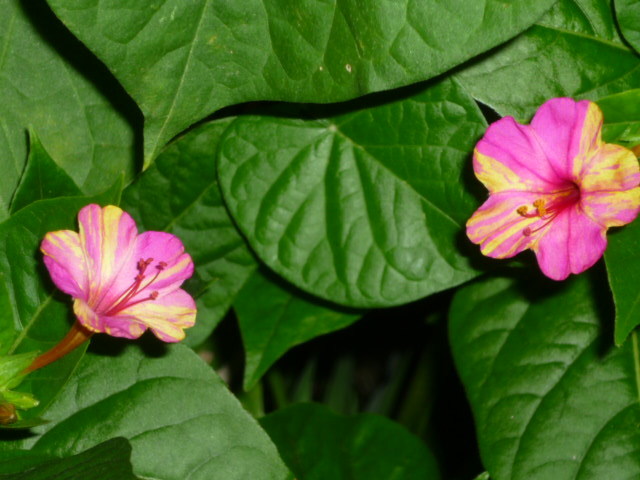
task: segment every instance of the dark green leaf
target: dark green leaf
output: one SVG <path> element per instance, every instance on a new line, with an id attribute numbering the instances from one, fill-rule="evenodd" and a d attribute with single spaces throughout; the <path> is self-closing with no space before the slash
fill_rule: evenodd
<path id="1" fill-rule="evenodd" d="M 196 325 L 187 331 L 186 343 L 193 346 L 198 344 L 208 336 L 230 307 L 236 294 L 257 266 L 253 257 L 229 216 L 221 198 L 215 170 L 215 153 L 220 136 L 229 123 L 229 119 L 210 123 L 196 129 L 170 145 L 158 158 L 156 164 L 145 171 L 138 180 L 124 191 L 122 205 L 138 222 L 141 229 L 167 231 L 178 235 L 193 258 L 196 268 L 195 276 L 184 285 L 196 298 L 198 310 Z"/>
<path id="2" fill-rule="evenodd" d="M 122 184 L 118 182 L 108 191 L 98 196 L 49 199 L 38 201 L 24 208 L 0 225 L 0 279 L 8 293 L 13 312 L 9 348 L 7 354 L 38 350 L 43 352 L 54 346 L 67 332 L 74 321 L 70 302 L 64 295 L 54 292 L 38 248 L 46 232 L 63 229 L 77 229 L 76 216 L 81 207 L 93 202 L 104 203 L 118 203 Z M 24 379 L 20 389 L 34 394 L 40 401 L 40 405 L 25 412 L 23 418 L 28 419 L 41 415 L 58 393 L 82 356 L 84 348 L 78 349 L 55 363 L 32 373 Z"/>
<path id="3" fill-rule="evenodd" d="M 74 182 L 63 169 L 59 167 L 49 155 L 38 139 L 34 131 L 29 131 L 29 154 L 26 167 L 10 206 L 10 213 L 14 213 L 24 207 L 38 200 L 66 196 L 80 196 L 81 192 Z"/>
<path id="4" fill-rule="evenodd" d="M 269 278 L 257 271 L 245 285 L 236 298 L 234 308 L 237 314 L 246 354 L 244 381 L 245 390 L 251 389 L 273 363 L 292 347 L 318 336 L 347 326 L 356 321 L 361 315 L 356 312 L 336 308 L 312 298 L 274 278 Z"/>
<path id="5" fill-rule="evenodd" d="M 615 0 L 616 17 L 621 31 L 625 38 L 636 51 L 640 52 L 640 3 L 636 0 Z"/>
<path id="6" fill-rule="evenodd" d="M 123 438 L 114 438 L 76 455 L 67 458 L 44 461 L 42 456 L 36 454 L 30 457 L 22 458 L 20 464 L 24 465 L 25 460 L 35 463 L 36 465 L 29 469 L 20 471 L 10 462 L 0 462 L 0 473 L 5 473 L 7 466 L 14 474 L 0 474 L 0 480 L 48 480 L 52 479 L 77 480 L 133 480 L 137 478 L 133 473 L 130 461 L 131 447 L 128 441 Z"/>
<path id="7" fill-rule="evenodd" d="M 597 102 L 603 112 L 605 121 L 606 122 L 603 126 L 603 139 L 608 142 L 616 143 L 631 147 L 640 144 L 640 88 L 601 98 Z"/>
<path id="8" fill-rule="evenodd" d="M 412 480 L 436 480 L 440 477 L 435 460 L 425 445 L 402 427 L 384 417 L 367 414 L 347 417 L 335 414 L 320 404 L 298 404 L 263 417 L 260 421 L 276 444 L 285 461 L 297 478 L 307 480 L 389 480 L 393 479 Z"/>
<path id="9" fill-rule="evenodd" d="M 135 474 L 144 478 L 156 478 L 166 480 L 248 480 L 278 480 L 286 478 L 287 472 L 269 438 L 210 368 L 188 347 L 181 345 L 169 345 L 161 356 L 150 356 L 141 351 L 137 344 L 127 346 L 116 356 L 88 354 L 48 412 L 51 423 L 33 430 L 37 436 L 0 444 L 5 456 L 15 449 L 30 449 L 37 453 L 62 457 L 75 454 L 116 436 L 127 437 L 133 449 L 131 460 Z"/>
<path id="10" fill-rule="evenodd" d="M 560 0 L 555 8 L 536 25 L 525 33 L 480 61 L 475 62 L 457 76 L 468 91 L 478 100 L 492 107 L 501 115 L 511 115 L 522 121 L 528 120 L 542 103 L 550 98 L 565 96 L 595 100 L 631 88 L 637 88 L 640 83 L 640 58 L 631 50 L 617 41 L 612 31 L 612 20 L 609 0 Z"/>
<path id="11" fill-rule="evenodd" d="M 598 271 L 559 283 L 540 278 L 506 279 L 488 279 L 459 290 L 454 298 L 450 314 L 450 335 L 454 357 L 474 413 L 482 459 L 492 478 L 516 480 L 581 479 L 623 479 L 640 478 L 640 407 L 639 398 L 640 360 L 638 340 L 636 335 L 621 348 L 612 348 L 609 328 L 613 316 L 606 285 Z"/>
<path id="12" fill-rule="evenodd" d="M 86 193 L 91 194 L 102 191 L 124 173 L 131 177 L 134 166 L 134 130 L 125 115 L 131 117 L 132 103 L 106 69 L 79 44 L 41 1 L 5 0 L 0 11 L 0 99 L 0 172 L 0 221 L 7 217 L 10 203 L 27 159 L 27 127 L 33 127 L 46 150 Z"/>
<path id="13" fill-rule="evenodd" d="M 459 246 L 465 222 L 478 203 L 465 189 L 473 145 L 485 128 L 485 122 L 475 103 L 454 82 L 444 81 L 436 85 L 403 92 L 404 97 L 392 102 L 375 106 L 385 96 L 352 103 L 349 108 L 368 107 L 311 121 L 280 117 L 258 116 L 239 117 L 228 129 L 218 151 L 220 184 L 229 210 L 254 250 L 267 265 L 300 288 L 334 302 L 357 307 L 369 307 L 401 304 L 459 284 L 477 275 L 466 253 L 461 252 Z"/>
<path id="14" fill-rule="evenodd" d="M 47 0 L 58 16 L 111 70 L 139 105 L 145 116 L 145 165 L 149 164 L 167 141 L 190 125 L 224 106 L 254 100 L 272 99 L 301 102 L 333 102 L 430 78 L 514 36 L 533 23 L 553 4 L 555 0 L 523 0 L 441 1 L 437 0 L 382 2 L 369 2 L 365 9 L 359 0 L 332 0 L 327 2 L 288 0 L 245 0 L 240 4 L 231 0 L 163 1 L 142 0 L 120 3 L 91 0 Z"/>

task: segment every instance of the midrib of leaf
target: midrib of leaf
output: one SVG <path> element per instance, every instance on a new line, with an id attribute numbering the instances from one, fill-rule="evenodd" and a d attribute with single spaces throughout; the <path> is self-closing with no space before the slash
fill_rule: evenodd
<path id="1" fill-rule="evenodd" d="M 149 155 L 145 160 L 145 167 L 147 167 L 155 157 L 155 155 L 158 150 L 158 145 L 159 139 L 161 139 L 168 124 L 172 120 L 177 100 L 180 95 L 186 77 L 189 70 L 195 46 L 205 15 L 208 5 L 209 7 L 210 1 L 206 0 L 203 5 L 197 25 L 195 29 L 187 57 L 185 63 L 185 67 L 174 95 L 172 101 L 170 108 L 156 136 L 153 146 L 153 148 Z"/>
<path id="2" fill-rule="evenodd" d="M 53 297 L 53 293 L 50 293 L 42 303 L 38 307 L 34 313 L 16 339 L 9 350 L 8 349 L 7 355 L 11 355 L 17 348 L 24 339 L 44 309 L 50 302 Z"/>
<path id="3" fill-rule="evenodd" d="M 533 26 L 538 28 L 545 29 L 553 31 L 566 35 L 574 36 L 593 41 L 595 41 L 631 54 L 633 55 L 633 52 L 622 44 L 609 40 L 599 37 L 588 35 L 583 33 L 561 28 L 555 26 L 551 26 L 542 24 L 537 24 Z"/>

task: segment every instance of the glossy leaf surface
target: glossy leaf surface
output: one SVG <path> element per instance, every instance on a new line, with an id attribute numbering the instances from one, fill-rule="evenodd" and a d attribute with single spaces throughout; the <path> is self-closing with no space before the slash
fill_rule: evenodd
<path id="1" fill-rule="evenodd" d="M 133 449 L 131 460 L 135 474 L 144 478 L 161 478 L 165 480 L 201 479 L 206 480 L 278 480 L 287 478 L 287 472 L 270 440 L 210 368 L 188 347 L 181 345 L 168 346 L 161 356 L 148 356 L 135 345 L 130 345 L 116 356 L 88 354 L 48 413 L 53 423 L 33 429 L 37 436 L 0 445 L 8 456 L 7 448 L 29 448 L 36 452 L 62 457 L 78 453 L 116 436 L 127 438 Z"/>
<path id="2" fill-rule="evenodd" d="M 130 186 L 124 191 L 122 205 L 137 221 L 141 230 L 167 231 L 179 236 L 193 259 L 196 267 L 195 276 L 184 285 L 196 298 L 198 310 L 196 325 L 186 331 L 187 335 L 186 342 L 190 345 L 196 345 L 206 338 L 228 310 L 236 294 L 256 268 L 256 263 L 228 214 L 221 197 L 215 170 L 215 151 L 221 134 L 229 124 L 228 119 L 201 126 L 168 146 L 153 166 L 148 169 Z"/>
<path id="3" fill-rule="evenodd" d="M 340 309 L 320 301 L 269 275 L 256 272 L 245 285 L 236 298 L 234 306 L 238 319 L 246 354 L 244 378 L 244 390 L 250 390 L 272 364 L 292 347 L 318 336 L 348 326 L 360 317 L 359 313 L 345 309 Z"/>
<path id="4" fill-rule="evenodd" d="M 635 478 L 640 475 L 640 401 L 639 397 L 640 359 L 638 339 L 635 335 L 621 348 L 612 348 L 610 329 L 613 315 L 605 282 L 595 275 L 581 275 L 559 285 L 539 277 L 516 279 L 494 278 L 475 283 L 457 292 L 450 311 L 450 336 L 455 360 L 474 413 L 483 463 L 495 480 Z"/>
<path id="5" fill-rule="evenodd" d="M 240 4 L 227 0 L 200 0 L 187 2 L 176 0 L 126 2 L 121 4 L 101 0 L 47 0 L 57 15 L 110 69 L 139 105 L 145 116 L 145 161 L 148 165 L 167 141 L 190 125 L 224 106 L 255 100 L 269 99 L 302 102 L 333 102 L 430 78 L 514 36 L 536 21 L 554 2 L 550 0 L 512 0 L 507 3 L 496 0 L 441 2 L 436 0 L 384 2 L 371 2 L 364 9 L 357 0 L 333 0 L 326 2 L 287 0 L 245 1 Z"/>
<path id="6" fill-rule="evenodd" d="M 135 118 L 130 101 L 106 69 L 69 34 L 41 1 L 25 2 L 17 0 L 6 0 L 0 10 L 0 91 L 0 164 L 0 219 L 6 218 L 9 210 L 9 202 L 21 176 L 27 155 L 27 128 L 32 126 L 46 150 L 86 193 L 93 194 L 102 191 L 114 182 L 123 172 L 128 176 L 132 176 L 134 159 L 134 130 L 129 119 Z"/>
<path id="7" fill-rule="evenodd" d="M 390 479 L 417 480 L 437 480 L 440 476 L 433 455 L 422 442 L 399 425 L 384 417 L 367 414 L 352 416 L 337 415 L 324 406 L 316 404 L 298 404 L 263 417 L 260 421 L 276 444 L 284 459 L 297 478 L 308 480 L 386 480 Z"/>
<path id="8" fill-rule="evenodd" d="M 477 275 L 464 249 L 471 246 L 460 241 L 466 221 L 477 202 L 464 188 L 470 166 L 470 151 L 486 125 L 476 105 L 454 82 L 445 81 L 427 88 L 423 86 L 403 92 L 404 96 L 368 108 L 325 115 L 319 120 L 301 120 L 282 117 L 256 116 L 239 117 L 228 129 L 219 150 L 219 176 L 224 197 L 231 213 L 256 253 L 271 268 L 302 289 L 334 302 L 357 307 L 384 306 L 401 304 L 459 284 Z M 349 109 L 364 106 L 354 102 Z"/>
<path id="9" fill-rule="evenodd" d="M 640 5 L 637 1 L 631 0 L 615 0 L 616 17 L 620 28 L 625 38 L 636 51 L 640 52 Z"/>

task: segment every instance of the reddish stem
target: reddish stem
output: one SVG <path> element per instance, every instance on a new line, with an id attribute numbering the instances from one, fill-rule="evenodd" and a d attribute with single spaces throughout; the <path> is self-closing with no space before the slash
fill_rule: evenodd
<path id="1" fill-rule="evenodd" d="M 35 358 L 31 364 L 22 373 L 26 374 L 43 367 L 61 358 L 72 351 L 90 338 L 94 333 L 86 328 L 76 321 L 63 339 L 55 346 L 51 349 Z"/>

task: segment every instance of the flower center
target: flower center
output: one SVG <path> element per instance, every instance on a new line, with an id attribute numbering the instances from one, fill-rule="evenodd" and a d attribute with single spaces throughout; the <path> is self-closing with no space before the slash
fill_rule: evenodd
<path id="1" fill-rule="evenodd" d="M 527 218 L 538 218 L 543 222 L 533 228 L 529 226 L 523 229 L 523 235 L 530 236 L 539 231 L 551 223 L 563 210 L 576 204 L 580 199 L 580 190 L 578 186 L 572 183 L 570 187 L 555 193 L 553 197 L 548 201 L 541 198 L 536 200 L 532 203 L 533 211 L 529 211 L 529 207 L 525 205 L 518 207 L 516 211 L 521 216 Z"/>
<path id="2" fill-rule="evenodd" d="M 159 293 L 155 290 L 150 292 L 148 296 L 132 301 L 137 294 L 151 286 L 166 267 L 166 262 L 160 261 L 155 265 L 156 273 L 151 279 L 145 282 L 147 276 L 145 273 L 153 261 L 153 258 L 139 260 L 136 267 L 139 273 L 134 277 L 133 282 L 109 308 L 104 314 L 106 316 L 113 316 L 125 309 L 134 305 L 148 301 L 157 299 Z"/>

